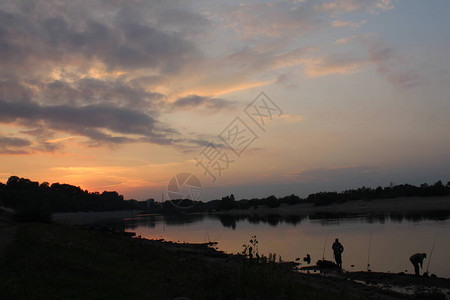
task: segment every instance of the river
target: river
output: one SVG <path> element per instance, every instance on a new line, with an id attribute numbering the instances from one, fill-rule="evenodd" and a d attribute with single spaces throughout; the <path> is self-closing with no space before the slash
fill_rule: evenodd
<path id="1" fill-rule="evenodd" d="M 313 263 L 322 258 L 333 260 L 332 244 L 335 238 L 339 238 L 344 247 L 343 260 L 343 268 L 350 271 L 366 271 L 369 263 L 371 271 L 382 272 L 413 272 L 413 267 L 409 261 L 411 255 L 418 252 L 428 253 L 424 262 L 423 271 L 429 268 L 429 274 L 450 278 L 450 220 L 448 215 L 413 215 L 409 216 L 399 215 L 359 216 L 340 216 L 320 215 L 284 218 L 273 216 L 261 218 L 253 216 L 238 217 L 227 215 L 185 214 L 187 215 L 141 215 L 125 219 L 125 230 L 150 239 L 164 239 L 168 241 L 193 243 L 218 242 L 217 249 L 230 253 L 242 252 L 244 244 L 248 244 L 251 237 L 255 235 L 258 241 L 259 254 L 275 253 L 284 260 L 294 261 L 299 258 L 303 266 L 308 266 L 302 259 L 309 253 Z"/>
<path id="2" fill-rule="evenodd" d="M 275 253 L 284 260 L 293 261 L 297 259 L 304 266 L 309 265 L 302 259 L 309 253 L 312 259 L 311 264 L 322 258 L 333 260 L 331 245 L 336 237 L 344 245 L 343 268 L 349 271 L 366 271 L 369 263 L 371 271 L 382 272 L 413 272 L 413 267 L 409 261 L 411 255 L 418 252 L 428 253 L 424 262 L 423 271 L 429 268 L 429 274 L 450 278 L 450 219 L 448 215 L 409 215 L 347 216 L 316 215 L 282 218 L 278 216 L 261 217 L 249 216 L 238 217 L 226 215 L 185 214 L 187 215 L 141 215 L 124 219 L 125 230 L 149 239 L 164 239 L 168 241 L 196 243 L 217 242 L 218 249 L 230 253 L 242 252 L 244 244 L 248 244 L 251 237 L 255 235 L 258 241 L 259 254 Z"/>

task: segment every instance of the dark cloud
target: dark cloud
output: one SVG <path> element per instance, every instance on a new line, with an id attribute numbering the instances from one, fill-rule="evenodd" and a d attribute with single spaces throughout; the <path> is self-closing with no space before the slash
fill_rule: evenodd
<path id="1" fill-rule="evenodd" d="M 133 83 L 119 79 L 112 79 L 104 80 L 89 78 L 84 78 L 72 82 L 60 80 L 53 81 L 47 84 L 40 85 L 41 93 L 38 97 L 44 102 L 49 102 L 57 104 L 64 104 L 81 105 L 107 103 L 130 108 L 137 108 L 151 112 L 151 110 L 155 110 L 157 105 L 166 97 L 159 93 L 146 91 L 143 86 L 136 82 Z"/>
<path id="2" fill-rule="evenodd" d="M 34 6 L 25 7 L 15 4 L 10 4 L 11 9 L 0 10 L 0 53 L 0 60 L 13 64 L 24 66 L 24 62 L 43 64 L 47 62 L 81 65 L 88 65 L 93 62 L 103 62 L 109 69 L 132 70 L 150 68 L 165 73 L 173 73 L 184 67 L 194 58 L 200 55 L 194 44 L 188 40 L 177 30 L 162 30 L 157 24 L 153 24 L 137 14 L 128 14 L 129 10 L 138 8 L 143 4 L 131 3 L 123 1 L 120 6 L 105 5 L 102 11 L 93 5 L 85 4 L 75 1 L 76 5 L 59 3 L 47 13 L 43 13 L 40 4 L 44 7 L 49 6 L 41 2 Z M 194 19 L 187 13 L 181 17 Z M 174 11 L 178 17 L 182 16 L 179 12 Z M 76 12 L 84 11 L 82 16 Z M 147 7 L 146 12 L 152 11 Z M 170 15 L 170 10 L 165 13 Z"/>
<path id="3" fill-rule="evenodd" d="M 55 142 L 41 141 L 37 141 L 35 146 L 32 148 L 32 152 L 52 152 L 52 153 L 56 151 L 62 150 L 63 146 L 64 145 L 60 142 Z"/>
<path id="4" fill-rule="evenodd" d="M 18 137 L 4 136 L 0 136 L 0 154 L 28 154 L 38 152 L 54 152 L 62 149 L 63 145 L 62 143 L 56 141 L 52 142 L 48 141 L 48 138 L 54 134 L 48 132 L 48 130 L 43 130 L 38 128 L 33 130 L 21 131 L 20 134 L 29 136 L 26 138 Z M 27 138 L 29 137 L 32 139 Z"/>
<path id="5" fill-rule="evenodd" d="M 0 136 L 0 154 L 24 154 L 28 153 L 28 151 L 23 149 L 21 149 L 25 147 L 28 148 L 33 144 L 29 140 L 21 138 L 14 137 Z"/>
<path id="6" fill-rule="evenodd" d="M 209 112 L 218 112 L 222 110 L 230 110 L 235 109 L 235 102 L 222 99 L 218 98 L 205 97 L 196 95 L 188 95 L 190 96 L 183 97 L 178 99 L 172 103 L 171 108 L 173 110 L 205 110 Z"/>
<path id="7" fill-rule="evenodd" d="M 0 80 L 0 100 L 8 102 L 27 102 L 31 99 L 33 94 L 31 90 L 23 85 L 19 80 L 9 79 L 4 80 Z"/>
<path id="8" fill-rule="evenodd" d="M 129 22 L 118 26 L 126 40 L 114 44 L 114 47 L 104 53 L 104 61 L 109 67 L 116 66 L 127 69 L 146 68 L 155 68 L 165 73 L 172 73 L 177 71 L 188 63 L 196 54 L 196 50 L 193 44 L 183 39 L 181 35 L 174 33 L 165 33 L 151 27 L 140 24 L 136 24 Z"/>
<path id="9" fill-rule="evenodd" d="M 14 123 L 24 121 L 30 126 L 33 124 L 44 124 L 46 128 L 57 130 L 88 137 L 94 142 L 122 143 L 136 141 L 146 141 L 161 144 L 169 144 L 175 141 L 168 136 L 177 134 L 175 130 L 168 128 L 150 116 L 142 112 L 131 109 L 118 107 L 106 104 L 89 105 L 80 107 L 67 105 L 43 106 L 33 102 L 19 103 L 21 102 L 6 102 L 0 100 L 0 123 Z M 127 135 L 136 135 L 137 137 L 127 137 Z"/>
<path id="10" fill-rule="evenodd" d="M 31 152 L 24 150 L 17 150 L 5 149 L 0 147 L 0 155 L 23 155 L 28 154 Z"/>
<path id="11" fill-rule="evenodd" d="M 87 137 L 89 145 L 116 144 L 139 142 L 169 145 L 176 144 L 190 144 L 190 139 L 184 138 L 174 129 L 158 120 L 160 111 L 167 107 L 165 103 L 166 96 L 152 90 L 154 86 L 160 86 L 167 77 L 182 71 L 193 62 L 203 56 L 189 37 L 199 34 L 208 20 L 198 13 L 187 8 L 180 8 L 179 2 L 155 1 L 75 1 L 67 2 L 49 0 L 45 1 L 18 1 L 0 4 L 0 63 L 4 66 L 0 71 L 0 123 L 22 126 L 21 134 L 31 137 L 32 144 L 16 146 L 24 148 L 30 146 L 36 151 L 55 151 L 63 147 L 61 142 L 46 142 L 59 132 Z M 220 103 L 215 103 L 215 107 L 219 107 Z"/>
<path id="12" fill-rule="evenodd" d="M 30 88 L 21 83 L 13 82 L 0 82 L 0 123 L 16 124 L 25 127 L 20 133 L 32 136 L 37 145 L 33 150 L 51 152 L 62 149 L 62 143 L 51 143 L 45 142 L 60 131 L 75 135 L 87 137 L 89 145 L 94 146 L 130 143 L 135 142 L 152 143 L 164 145 L 177 145 L 181 147 L 194 147 L 199 145 L 200 138 L 184 138 L 179 132 L 168 125 L 157 120 L 159 108 L 166 106 L 163 95 L 145 90 L 137 83 L 130 83 L 119 80 L 101 80 L 89 78 L 71 82 L 58 80 L 46 84 L 40 83 Z M 202 105 L 209 110 L 225 108 L 226 100 L 214 99 L 210 102 L 205 99 Z M 31 91 L 39 89 L 39 93 Z"/>
<path id="13" fill-rule="evenodd" d="M 22 147 L 31 145 L 31 142 L 25 139 L 13 137 L 10 137 L 0 136 L 0 146 L 3 147 Z"/>

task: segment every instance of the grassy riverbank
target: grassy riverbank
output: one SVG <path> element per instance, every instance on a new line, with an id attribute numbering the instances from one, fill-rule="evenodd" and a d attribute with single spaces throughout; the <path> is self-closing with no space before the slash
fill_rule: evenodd
<path id="1" fill-rule="evenodd" d="M 295 275 L 277 264 L 254 264 L 228 257 L 212 259 L 189 255 L 183 252 L 169 251 L 157 246 L 116 234 L 95 232 L 61 225 L 36 223 L 18 224 L 16 239 L 10 246 L 2 260 L 0 271 L 0 299 L 131 299 L 135 298 L 156 299 L 171 299 L 182 296 L 194 299 L 347 299 L 348 295 L 345 290 L 329 292 L 303 284 Z"/>

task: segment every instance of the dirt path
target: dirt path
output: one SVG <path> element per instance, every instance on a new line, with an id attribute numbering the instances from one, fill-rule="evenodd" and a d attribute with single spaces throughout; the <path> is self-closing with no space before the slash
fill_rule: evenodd
<path id="1" fill-rule="evenodd" d="M 2 261 L 5 254 L 9 245 L 14 241 L 15 235 L 17 231 L 17 226 L 14 221 L 13 219 L 13 215 L 12 214 L 1 209 L 0 210 L 0 261 Z"/>

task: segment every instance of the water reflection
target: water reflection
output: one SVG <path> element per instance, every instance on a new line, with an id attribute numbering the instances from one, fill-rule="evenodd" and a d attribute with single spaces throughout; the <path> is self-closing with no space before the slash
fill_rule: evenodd
<path id="1" fill-rule="evenodd" d="M 439 221 L 444 221 L 450 217 L 450 212 L 446 211 L 433 211 L 435 212 L 403 213 L 367 214 L 360 215 L 341 213 L 317 213 L 306 215 L 293 215 L 283 216 L 275 214 L 264 215 L 246 214 L 242 215 L 220 214 L 173 214 L 165 215 L 145 214 L 130 218 L 123 219 L 127 229 L 133 229 L 140 225 L 144 224 L 150 228 L 155 227 L 156 223 L 162 222 L 167 226 L 177 226 L 190 224 L 203 221 L 206 219 L 218 219 L 223 227 L 230 228 L 236 230 L 238 223 L 245 222 L 252 224 L 267 224 L 271 226 L 277 226 L 281 224 L 289 224 L 295 226 L 300 224 L 306 220 L 319 223 L 325 226 L 343 223 L 362 222 L 372 224 L 384 224 L 388 221 L 399 223 L 406 221 L 418 223 L 417 222 L 428 220 Z"/>
<path id="2" fill-rule="evenodd" d="M 341 213 L 317 213 L 299 216 L 298 215 L 282 216 L 275 214 L 271 214 L 263 216 L 253 214 L 243 215 L 217 214 L 174 214 L 164 215 L 146 214 L 124 219 L 125 229 L 134 229 L 143 224 L 150 228 L 155 227 L 157 223 L 163 222 L 167 226 L 177 226 L 201 222 L 207 219 L 218 219 L 223 227 L 229 228 L 236 230 L 238 223 L 245 222 L 252 224 L 267 224 L 271 226 L 277 226 L 281 224 L 289 224 L 295 226 L 300 224 L 306 220 L 319 223 L 324 226 L 345 223 L 353 223 L 362 222 L 372 224 L 384 224 L 388 221 L 399 223 L 406 221 L 413 222 L 418 222 L 428 220 L 439 221 L 443 221 L 450 218 L 450 212 L 444 211 L 433 211 L 435 212 L 417 213 L 396 213 L 374 214 L 366 214 L 360 215 Z"/>
<path id="3" fill-rule="evenodd" d="M 134 217 L 124 219 L 124 224 L 127 229 L 134 229 L 140 226 L 146 226 L 150 228 L 155 227 L 157 223 L 162 223 L 166 226 L 177 226 L 195 223 L 200 222 L 208 216 L 204 214 L 172 214 L 167 215 L 147 214 L 142 214 Z"/>
<path id="4" fill-rule="evenodd" d="M 245 221 L 252 224 L 267 224 L 271 226 L 276 226 L 283 223 L 290 224 L 295 226 L 308 218 L 308 216 L 287 216 L 283 217 L 279 215 L 274 214 L 265 216 L 251 215 L 240 215 L 238 216 L 232 215 L 221 214 L 214 216 L 219 219 L 222 225 L 225 227 L 231 228 L 235 230 L 237 226 L 237 223 Z"/>
<path id="5" fill-rule="evenodd" d="M 444 221 L 450 217 L 450 211 L 431 211 L 433 212 L 405 213 L 363 214 L 358 215 L 342 213 L 317 213 L 306 215 L 293 215 L 283 216 L 275 214 L 264 215 L 246 214 L 242 215 L 220 214 L 170 214 L 166 215 L 146 214 L 138 215 L 134 217 L 124 219 L 125 229 L 134 229 L 143 224 L 150 228 L 155 227 L 157 223 L 163 222 L 165 226 L 177 226 L 191 224 L 204 221 L 206 219 L 218 219 L 223 227 L 229 228 L 236 230 L 238 223 L 245 222 L 252 224 L 267 224 L 270 226 L 277 226 L 281 224 L 289 224 L 295 226 L 300 224 L 306 220 L 319 223 L 325 226 L 333 226 L 342 223 L 353 223 L 362 222 L 372 224 L 384 224 L 388 221 L 399 223 L 406 221 L 418 223 L 417 222 L 428 220 L 439 221 Z"/>

